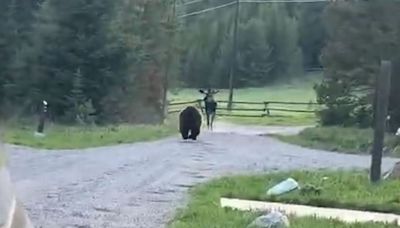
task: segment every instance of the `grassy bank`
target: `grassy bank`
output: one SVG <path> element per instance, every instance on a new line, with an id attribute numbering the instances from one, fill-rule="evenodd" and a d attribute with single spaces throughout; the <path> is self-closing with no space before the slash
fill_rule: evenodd
<path id="1" fill-rule="evenodd" d="M 258 214 L 251 213 L 219 208 L 219 200 L 221 196 L 235 197 L 245 199 L 265 200 L 321 206 L 395 212 L 400 213 L 400 202 L 398 194 L 400 183 L 395 181 L 386 182 L 376 186 L 369 184 L 367 173 L 355 172 L 336 172 L 320 171 L 318 172 L 304 172 L 276 173 L 267 175 L 253 176 L 241 176 L 222 178 L 199 186 L 191 191 L 191 200 L 186 209 L 180 212 L 174 221 L 170 225 L 171 228 L 198 228 L 211 227 L 242 228 L 247 226 Z M 278 197 L 267 197 L 265 194 L 267 189 L 290 176 L 294 178 L 301 184 L 311 184 L 322 188 L 321 195 L 311 194 L 305 194 L 303 195 L 299 192 L 294 192 Z M 333 228 L 344 228 L 367 227 L 365 228 L 398 227 L 393 225 L 367 223 L 361 224 L 346 224 L 338 221 L 332 220 L 309 218 L 295 218 L 291 217 L 291 227 L 298 228 L 318 228 L 322 227 Z"/>
<path id="2" fill-rule="evenodd" d="M 276 83 L 272 85 L 260 88 L 246 88 L 236 89 L 234 92 L 234 101 L 248 101 L 255 102 L 276 101 L 280 102 L 284 101 L 301 102 L 306 102 L 315 101 L 316 97 L 313 87 L 315 83 L 320 81 L 322 76 L 318 73 L 314 73 L 300 79 Z M 231 117 L 220 117 L 219 119 L 241 124 L 268 125 L 306 125 L 315 124 L 316 118 L 314 114 L 295 113 L 289 112 L 271 111 L 271 117 L 255 118 Z M 181 89 L 170 93 L 168 98 L 172 102 L 190 101 L 200 99 L 204 96 L 198 92 L 197 89 Z M 290 105 L 275 105 L 271 108 L 302 109 L 313 108 L 306 105 L 302 106 Z M 264 104 L 256 105 L 236 104 L 234 108 L 264 109 Z M 229 94 L 229 90 L 221 90 L 216 96 L 216 100 L 228 100 Z M 261 115 L 262 111 L 233 111 L 233 114 L 240 115 Z M 219 107 L 226 107 L 226 104 L 218 103 Z M 219 109 L 218 113 L 225 113 L 227 112 Z"/>
<path id="3" fill-rule="evenodd" d="M 124 125 L 104 127 L 93 126 L 93 127 L 72 126 L 52 125 L 47 126 L 45 130 L 46 137 L 35 137 L 34 135 L 35 127 L 27 126 L 22 127 L 13 125 L 6 128 L 4 135 L 5 142 L 12 144 L 28 146 L 36 148 L 53 149 L 75 149 L 95 147 L 137 142 L 155 140 L 178 133 L 176 121 L 171 120 L 163 125 Z"/>
<path id="4" fill-rule="evenodd" d="M 373 131 L 369 129 L 346 128 L 340 127 L 319 127 L 315 128 L 307 128 L 298 135 L 290 136 L 284 136 L 274 135 L 279 139 L 286 142 L 310 148 L 332 151 L 347 153 L 368 154 L 371 148 L 373 140 Z M 396 144 L 400 143 L 394 136 L 387 134 L 385 144 L 391 150 L 395 149 Z M 400 156 L 400 151 L 395 150 L 389 155 Z"/>

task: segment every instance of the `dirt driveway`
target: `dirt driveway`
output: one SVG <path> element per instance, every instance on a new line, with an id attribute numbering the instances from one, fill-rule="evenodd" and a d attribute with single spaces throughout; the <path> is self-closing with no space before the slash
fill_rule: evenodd
<path id="1" fill-rule="evenodd" d="M 323 168 L 368 168 L 371 157 L 331 153 L 306 149 L 286 144 L 260 134 L 281 132 L 290 134 L 298 132 L 302 128 L 264 127 L 242 127 L 220 123 L 213 133 L 203 132 L 198 142 L 182 142 L 178 136 L 154 142 L 70 151 L 43 151 L 13 146 L 9 148 L 11 159 L 11 173 L 17 188 L 17 194 L 26 206 L 36 228 L 73 228 L 155 228 L 164 227 L 166 223 L 173 215 L 177 207 L 184 206 L 187 189 L 195 184 L 217 176 L 235 173 L 275 170 Z M 395 163 L 394 159 L 384 159 L 384 169 Z"/>

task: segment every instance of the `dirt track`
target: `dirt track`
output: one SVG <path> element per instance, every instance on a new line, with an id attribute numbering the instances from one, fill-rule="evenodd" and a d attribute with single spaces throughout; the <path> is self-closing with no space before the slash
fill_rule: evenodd
<path id="1" fill-rule="evenodd" d="M 220 124 L 213 133 L 203 132 L 198 142 L 182 142 L 177 136 L 154 142 L 72 151 L 39 151 L 32 149 L 13 146 L 9 148 L 11 159 L 11 173 L 17 188 L 17 194 L 26 206 L 36 227 L 51 228 L 63 227 L 90 228 L 154 228 L 163 227 L 172 216 L 176 208 L 184 205 L 187 189 L 197 183 L 222 175 L 255 171 L 321 168 L 368 168 L 371 157 L 331 153 L 306 149 L 282 143 L 274 139 L 257 135 L 274 132 L 295 133 L 301 128 L 260 128 L 238 127 Z M 384 159 L 384 169 L 395 163 L 394 159 Z"/>

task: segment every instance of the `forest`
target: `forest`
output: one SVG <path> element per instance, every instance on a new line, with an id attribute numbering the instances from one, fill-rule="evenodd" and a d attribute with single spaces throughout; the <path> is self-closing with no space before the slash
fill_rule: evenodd
<path id="1" fill-rule="evenodd" d="M 43 100 L 48 101 L 50 118 L 55 121 L 68 123 L 81 122 L 112 123 L 118 122 L 139 123 L 154 123 L 162 121 L 167 91 L 173 88 L 201 88 L 205 87 L 228 88 L 229 75 L 233 60 L 233 37 L 235 6 L 230 0 L 206 0 L 202 1 L 184 0 L 122 0 L 118 1 L 100 0 L 1 0 L 0 5 L 0 101 L 2 118 L 31 116 L 37 114 Z M 396 72 L 400 69 L 399 54 L 400 22 L 399 17 L 400 3 L 382 0 L 368 1 L 345 1 L 302 3 L 274 3 L 262 4 L 241 2 L 238 29 L 238 54 L 235 63 L 235 88 L 250 87 L 261 87 L 278 81 L 302 77 L 312 70 L 324 69 L 324 81 L 315 86 L 319 102 L 327 107 L 319 115 L 323 123 L 368 126 L 372 123 L 373 88 L 381 59 L 392 60 L 394 68 L 390 110 L 394 127 L 400 125 L 399 95 L 394 92 L 399 84 Z M 192 13 L 221 6 L 229 6 L 198 14 Z"/>

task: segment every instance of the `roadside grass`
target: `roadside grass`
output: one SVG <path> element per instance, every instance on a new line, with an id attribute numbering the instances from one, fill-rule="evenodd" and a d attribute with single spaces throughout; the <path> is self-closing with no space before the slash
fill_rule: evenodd
<path id="1" fill-rule="evenodd" d="M 191 199 L 188 206 L 177 214 L 176 218 L 170 224 L 170 228 L 199 228 L 210 227 L 242 228 L 247 226 L 259 214 L 248 212 L 242 212 L 235 210 L 220 208 L 219 203 L 220 197 L 231 197 L 254 200 L 261 200 L 318 206 L 326 207 L 345 208 L 386 212 L 391 212 L 400 213 L 400 197 L 398 190 L 400 186 L 400 182 L 396 181 L 386 181 L 378 185 L 373 185 L 369 183 L 367 173 L 356 171 L 352 172 L 340 171 L 324 171 L 302 171 L 278 173 L 274 173 L 266 175 L 250 176 L 240 176 L 226 177 L 209 182 L 198 186 L 191 190 Z M 313 217 L 290 217 L 291 227 L 298 228 L 318 228 L 322 227 L 331 228 L 362 228 L 360 227 L 373 228 L 384 227 L 388 228 L 397 227 L 396 225 L 377 223 L 370 223 L 348 224 L 334 220 L 311 218 Z M 266 196 L 266 190 L 288 177 L 296 179 L 301 185 L 310 184 L 323 188 L 320 195 L 312 194 L 308 194 L 302 195 L 298 190 L 278 197 L 270 197 Z M 329 177 L 324 182 L 324 177 Z"/>
<path id="2" fill-rule="evenodd" d="M 1 147 L 0 149 L 0 168 L 4 166 L 6 161 L 6 156 L 4 150 L 3 152 Z"/>
<path id="3" fill-rule="evenodd" d="M 314 128 L 307 128 L 297 135 L 286 136 L 278 135 L 272 135 L 275 137 L 285 142 L 298 145 L 309 148 L 325 150 L 345 153 L 360 154 L 369 154 L 372 146 L 373 138 L 373 129 L 346 128 L 342 127 L 316 127 Z M 387 134 L 385 138 L 385 144 L 391 153 L 385 155 L 400 156 L 400 150 L 395 148 L 400 144 L 400 138 L 389 134 Z"/>
<path id="4" fill-rule="evenodd" d="M 255 102 L 276 101 L 280 102 L 284 101 L 299 102 L 313 102 L 317 99 L 313 88 L 314 84 L 320 81 L 322 77 L 321 73 L 312 73 L 302 78 L 283 82 L 278 82 L 272 85 L 260 88 L 246 88 L 236 89 L 234 92 L 234 101 L 246 101 Z M 297 113 L 277 111 L 271 111 L 271 116 L 261 117 L 253 117 L 249 118 L 243 117 L 219 117 L 219 119 L 241 124 L 262 125 L 306 125 L 315 124 L 317 120 L 314 114 Z M 170 102 L 179 102 L 192 101 L 202 99 L 202 95 L 195 89 L 179 89 L 169 93 L 169 98 Z M 269 108 L 299 109 L 304 110 L 314 108 L 308 105 L 285 105 L 271 104 Z M 235 104 L 234 108 L 264 109 L 264 104 L 257 105 L 239 104 Z M 234 110 L 231 114 L 240 115 L 260 115 L 264 112 L 258 111 L 240 111 Z M 229 94 L 229 90 L 220 90 L 220 92 L 215 96 L 217 100 L 228 100 Z M 219 103 L 218 106 L 222 108 L 226 108 L 227 104 L 223 103 Z M 229 112 L 225 110 L 219 110 L 218 112 L 222 114 L 226 114 Z"/>
<path id="5" fill-rule="evenodd" d="M 46 136 L 44 137 L 35 137 L 34 134 L 36 128 L 32 126 L 11 125 L 6 128 L 4 134 L 4 141 L 10 144 L 27 146 L 35 148 L 50 149 L 79 149 L 129 143 L 155 140 L 178 133 L 178 128 L 176 118 L 171 118 L 161 125 L 129 125 L 107 126 L 68 126 L 53 124 L 48 125 L 45 130 Z"/>
<path id="6" fill-rule="evenodd" d="M 2 138 L 3 129 L 4 128 L 0 127 L 0 168 L 4 166 L 6 164 L 6 160 L 7 160 L 6 154 L 3 142 L 3 136 Z"/>
<path id="7" fill-rule="evenodd" d="M 249 117 L 245 118 L 245 117 L 240 118 L 234 117 L 222 117 L 224 118 L 219 117 L 219 119 L 233 123 L 247 125 L 260 125 L 283 126 L 301 126 L 299 125 L 308 126 L 313 126 L 317 124 L 317 122 L 316 118 L 314 114 L 286 114 L 284 115 L 271 116 L 260 118 L 255 118 Z"/>

